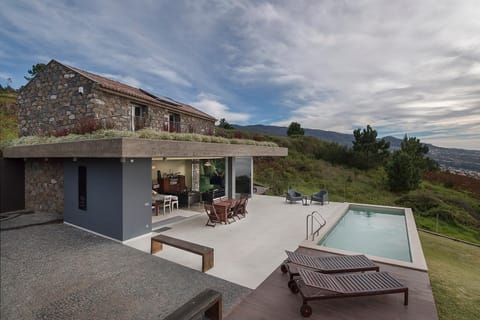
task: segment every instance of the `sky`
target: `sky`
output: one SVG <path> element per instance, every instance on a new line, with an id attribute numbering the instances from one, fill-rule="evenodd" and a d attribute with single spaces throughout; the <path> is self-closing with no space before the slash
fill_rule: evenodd
<path id="1" fill-rule="evenodd" d="M 45 0 L 41 1 L 3 0 L 0 12 L 0 83 L 18 88 L 27 82 L 23 77 L 34 63 L 46 63 L 52 59 L 120 81 L 194 106 L 218 118 L 224 118 L 231 123 L 287 126 L 295 120 L 303 127 L 349 133 L 370 124 L 382 136 L 390 135 L 401 138 L 406 134 L 439 146 L 480 150 L 480 5 L 478 0 L 392 0 L 244 1 L 157 1 Z"/>

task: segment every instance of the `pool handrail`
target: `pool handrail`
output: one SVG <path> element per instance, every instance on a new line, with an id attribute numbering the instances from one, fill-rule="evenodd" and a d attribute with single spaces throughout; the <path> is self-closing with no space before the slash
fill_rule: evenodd
<path id="1" fill-rule="evenodd" d="M 314 211 L 306 216 L 306 239 L 307 241 L 311 235 L 312 242 L 315 238 L 315 236 L 318 236 L 321 228 L 326 225 L 326 221 L 324 217 L 317 211 Z M 314 231 L 314 221 L 318 223 L 319 227 Z M 310 222 L 310 229 L 311 231 L 309 235 L 309 220 Z M 321 218 L 321 222 L 317 217 L 317 216 Z"/>

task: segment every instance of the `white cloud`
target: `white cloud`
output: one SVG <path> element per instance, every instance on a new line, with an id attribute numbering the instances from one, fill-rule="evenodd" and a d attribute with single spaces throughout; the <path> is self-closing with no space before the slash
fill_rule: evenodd
<path id="1" fill-rule="evenodd" d="M 5 80 L 9 79 L 10 77 L 11 79 L 11 75 L 7 73 L 3 72 L 0 71 L 0 79 Z"/>
<path id="2" fill-rule="evenodd" d="M 134 78 L 135 77 L 121 75 L 113 74 L 99 73 L 99 75 L 103 76 L 110 79 L 126 84 L 136 88 L 140 88 L 142 85 L 140 81 Z"/>
<path id="3" fill-rule="evenodd" d="M 413 133 L 427 130 L 456 133 L 468 132 L 472 139 L 464 138 L 464 147 L 480 146 L 480 93 L 478 87 L 480 80 L 480 7 L 477 0 L 449 1 L 427 0 L 405 0 L 401 1 L 375 0 L 341 1 L 336 0 L 267 2 L 240 0 L 232 2 L 222 1 L 189 1 L 129 3 L 104 2 L 86 0 L 81 3 L 56 1 L 7 1 L 0 12 L 0 58 L 15 65 L 17 57 L 28 59 L 52 57 L 79 67 L 116 76 L 117 80 L 137 86 L 141 84 L 153 92 L 186 101 L 196 100 L 196 105 L 219 118 L 225 117 L 230 122 L 268 123 L 269 119 L 276 119 L 275 124 L 287 125 L 294 120 L 306 127 L 351 132 L 354 128 L 370 124 L 381 132 Z M 201 91 L 214 93 L 215 97 L 197 95 Z"/>
<path id="4" fill-rule="evenodd" d="M 208 95 L 202 93 L 198 96 L 198 100 L 189 104 L 209 114 L 218 119 L 224 118 L 230 123 L 235 123 L 240 124 L 244 123 L 250 119 L 250 115 L 246 113 L 242 113 L 232 112 L 228 106 L 216 100 L 216 96 Z"/>
<path id="5" fill-rule="evenodd" d="M 431 0 L 413 1 L 398 2 L 382 1 L 367 2 L 359 1 L 346 3 L 337 1 L 307 2 L 288 2 L 266 11 L 275 12 L 274 19 L 263 19 L 266 14 L 264 5 L 251 4 L 240 19 L 245 28 L 238 30 L 249 49 L 234 72 L 239 82 L 279 84 L 279 79 L 292 79 L 292 84 L 284 93 L 284 101 L 288 101 L 291 109 L 290 116 L 273 124 L 286 126 L 292 121 L 300 122 L 305 127 L 350 132 L 353 128 L 370 124 L 385 131 L 418 132 L 423 126 L 433 130 L 469 131 L 470 126 L 476 126 L 471 139 L 467 139 L 462 146 L 471 148 L 480 145 L 480 120 L 478 116 L 480 105 L 478 62 L 480 58 L 480 8 L 477 1 L 441 2 Z"/>

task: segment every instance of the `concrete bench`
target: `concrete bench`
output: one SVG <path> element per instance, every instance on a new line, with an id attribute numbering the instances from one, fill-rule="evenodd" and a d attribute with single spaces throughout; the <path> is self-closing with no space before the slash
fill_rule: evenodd
<path id="1" fill-rule="evenodd" d="M 164 244 L 197 254 L 202 256 L 202 271 L 205 272 L 210 269 L 214 266 L 214 249 L 209 247 L 204 246 L 183 240 L 174 238 L 164 235 L 158 235 L 151 238 L 151 254 L 155 254 L 163 249 L 163 244 Z"/>
<path id="2" fill-rule="evenodd" d="M 197 319 L 201 315 L 205 315 L 206 319 L 218 320 L 222 320 L 222 297 L 221 293 L 211 289 L 206 289 L 169 315 L 163 320 L 184 320 Z"/>

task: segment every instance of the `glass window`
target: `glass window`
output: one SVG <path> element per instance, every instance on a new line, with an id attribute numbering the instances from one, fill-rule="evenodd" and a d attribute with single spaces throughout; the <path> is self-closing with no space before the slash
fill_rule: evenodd
<path id="1" fill-rule="evenodd" d="M 87 168 L 84 166 L 79 166 L 78 169 L 78 208 L 82 210 L 87 210 Z"/>
<path id="2" fill-rule="evenodd" d="M 242 194 L 242 193 L 246 194 L 251 195 L 252 171 L 252 157 L 237 157 L 235 163 L 235 171 L 236 175 L 235 184 L 235 190 L 237 194 Z"/>
<path id="3" fill-rule="evenodd" d="M 132 110 L 133 108 L 132 115 L 132 131 L 139 130 L 145 128 L 147 125 L 147 120 L 148 110 L 146 106 L 138 105 L 132 105 Z"/>
<path id="4" fill-rule="evenodd" d="M 199 169 L 200 179 L 199 183 L 200 191 L 204 192 L 215 189 L 225 189 L 225 159 L 210 159 L 208 160 L 200 160 L 200 165 Z"/>

